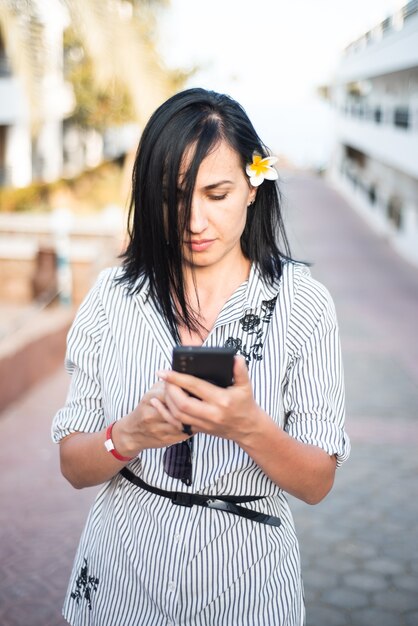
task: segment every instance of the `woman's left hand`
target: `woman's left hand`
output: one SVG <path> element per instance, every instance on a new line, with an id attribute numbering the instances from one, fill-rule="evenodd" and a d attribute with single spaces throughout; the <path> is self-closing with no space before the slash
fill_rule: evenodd
<path id="1" fill-rule="evenodd" d="M 161 379 L 165 380 L 164 400 L 154 398 L 149 401 L 157 410 L 163 418 L 182 431 L 183 423 L 191 426 L 193 434 L 200 432 L 235 441 L 255 462 L 269 478 L 287 492 L 311 504 L 319 502 L 328 492 L 332 486 L 335 473 L 335 455 L 331 456 L 317 446 L 304 443 L 290 436 L 264 411 L 255 402 L 244 358 L 235 356 L 234 369 L 234 384 L 226 389 L 214 385 L 195 377 L 173 371 L 159 373 Z M 187 394 L 194 394 L 197 398 L 191 397 Z"/>
<path id="2" fill-rule="evenodd" d="M 173 371 L 158 372 L 159 377 L 165 381 L 165 392 L 164 403 L 158 400 L 152 401 L 154 406 L 166 420 L 182 430 L 184 424 L 190 425 L 193 433 L 201 432 L 223 438 L 233 440 L 239 443 L 252 433 L 255 428 L 260 429 L 260 417 L 269 418 L 258 406 L 254 400 L 251 383 L 244 358 L 240 356 L 235 356 L 233 369 L 234 384 L 227 388 L 220 387 L 193 376 Z"/>

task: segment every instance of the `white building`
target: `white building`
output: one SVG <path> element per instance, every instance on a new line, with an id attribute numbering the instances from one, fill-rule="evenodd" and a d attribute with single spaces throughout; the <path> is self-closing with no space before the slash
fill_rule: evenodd
<path id="1" fill-rule="evenodd" d="M 48 64 L 40 88 L 36 105 L 40 122 L 35 132 L 32 132 L 28 95 L 23 86 L 22 77 L 13 75 L 4 42 L 0 31 L 0 185 L 23 187 L 35 180 L 52 181 L 60 177 L 63 169 L 63 120 L 71 113 L 74 103 L 71 87 L 63 81 L 63 31 L 67 23 L 67 17 L 64 11 L 56 11 L 52 13 L 45 11 L 39 16 L 43 24 L 43 33 L 45 46 L 48 51 Z"/>
<path id="2" fill-rule="evenodd" d="M 349 200 L 380 233 L 388 238 L 398 251 L 418 266 L 418 0 L 413 0 L 353 43 L 346 49 L 337 69 L 330 95 L 336 112 L 336 145 L 330 170 L 331 178 Z"/>

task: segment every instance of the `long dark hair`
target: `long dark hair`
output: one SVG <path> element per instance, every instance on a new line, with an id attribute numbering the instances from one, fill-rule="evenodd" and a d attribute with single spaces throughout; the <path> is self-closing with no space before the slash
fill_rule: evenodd
<path id="1" fill-rule="evenodd" d="M 180 322 L 195 332 L 202 329 L 195 314 L 191 311 L 185 291 L 182 267 L 182 232 L 190 220 L 192 196 L 198 170 L 202 160 L 223 140 L 240 155 L 243 170 L 255 151 L 265 157 L 270 152 L 260 139 L 242 106 L 229 96 L 195 87 L 176 94 L 160 106 L 151 117 L 142 134 L 135 158 L 128 230 L 130 239 L 123 257 L 123 273 L 119 281 L 128 285 L 132 293 L 140 291 L 148 280 L 149 295 L 165 318 L 175 339 L 179 339 L 177 327 Z M 256 264 L 265 280 L 271 281 L 280 276 L 283 258 L 290 258 L 290 251 L 281 213 L 281 200 L 278 186 L 275 181 L 266 180 L 258 188 L 255 201 L 247 215 L 247 220 L 241 239 L 242 252 L 248 259 Z M 182 212 L 178 212 L 179 173 L 186 153 L 193 146 L 193 156 L 182 180 Z"/>

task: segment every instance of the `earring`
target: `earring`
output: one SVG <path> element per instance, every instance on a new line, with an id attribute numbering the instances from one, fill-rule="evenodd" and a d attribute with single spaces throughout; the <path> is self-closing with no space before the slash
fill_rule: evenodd
<path id="1" fill-rule="evenodd" d="M 248 208 L 254 204 L 254 200 L 251 200 L 249 204 L 247 205 L 247 209 Z"/>

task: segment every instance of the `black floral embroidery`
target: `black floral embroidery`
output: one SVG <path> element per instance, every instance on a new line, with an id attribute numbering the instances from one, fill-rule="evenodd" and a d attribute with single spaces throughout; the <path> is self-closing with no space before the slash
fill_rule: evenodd
<path id="1" fill-rule="evenodd" d="M 262 310 L 263 318 L 262 317 L 263 322 L 269 323 L 273 314 L 277 298 L 277 295 L 276 297 L 269 301 L 262 301 L 262 305 L 261 306 Z"/>
<path id="2" fill-rule="evenodd" d="M 260 318 L 258 315 L 251 313 L 247 313 L 244 317 L 240 319 L 240 323 L 244 331 L 248 331 L 253 332 L 260 323 Z"/>
<path id="3" fill-rule="evenodd" d="M 235 350 L 236 353 L 241 353 L 242 344 L 242 340 L 237 338 L 233 338 L 231 337 L 226 340 L 224 347 L 236 349 Z"/>
<path id="4" fill-rule="evenodd" d="M 253 360 L 260 361 L 263 357 L 262 353 L 263 347 L 263 332 L 264 326 L 270 323 L 274 310 L 277 298 L 277 296 L 270 301 L 262 301 L 261 306 L 261 314 L 260 316 L 252 312 L 247 312 L 239 321 L 243 331 L 247 333 L 248 342 L 243 344 L 243 340 L 238 338 L 230 337 L 225 342 L 225 347 L 231 347 L 235 349 L 236 354 L 244 355 L 247 365 Z"/>
<path id="5" fill-rule="evenodd" d="M 81 569 L 80 575 L 78 577 L 76 581 L 76 590 L 71 593 L 71 598 L 75 599 L 78 605 L 82 597 L 87 601 L 89 610 L 93 609 L 92 608 L 92 602 L 91 591 L 97 591 L 99 580 L 98 578 L 93 576 L 89 576 L 88 571 L 88 566 L 87 561 L 88 560 L 84 559 L 84 565 Z"/>

